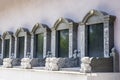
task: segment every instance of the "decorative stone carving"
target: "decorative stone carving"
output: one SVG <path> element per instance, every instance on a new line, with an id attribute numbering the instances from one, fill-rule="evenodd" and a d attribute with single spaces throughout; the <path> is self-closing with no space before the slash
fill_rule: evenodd
<path id="1" fill-rule="evenodd" d="M 31 63 L 31 59 L 29 58 L 22 58 L 21 63 L 21 68 L 26 69 L 31 69 L 32 68 Z"/>
<path id="2" fill-rule="evenodd" d="M 55 58 L 48 58 L 46 59 L 45 68 L 46 70 L 57 71 L 59 70 L 59 67 L 57 63 L 58 61 L 58 59 L 54 57 Z"/>
<path id="3" fill-rule="evenodd" d="M 46 58 L 45 69 L 47 70 L 56 71 L 60 69 L 60 68 L 64 68 L 75 67 L 79 65 L 77 64 L 78 62 L 77 63 L 78 59 L 77 58 L 73 59 L 75 58 L 58 58 L 54 57 L 52 58 Z"/>
<path id="4" fill-rule="evenodd" d="M 80 72 L 86 72 L 84 73 L 88 72 L 91 72 L 91 65 L 90 67 L 91 60 L 92 58 L 87 57 L 83 57 L 81 60 L 81 67 Z"/>
<path id="5" fill-rule="evenodd" d="M 10 58 L 4 58 L 3 61 L 3 67 L 6 68 L 12 68 L 13 67 L 12 63 L 12 59 Z"/>

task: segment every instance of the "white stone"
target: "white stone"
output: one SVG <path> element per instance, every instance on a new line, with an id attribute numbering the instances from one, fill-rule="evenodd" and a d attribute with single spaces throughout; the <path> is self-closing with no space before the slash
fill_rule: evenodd
<path id="1" fill-rule="evenodd" d="M 12 68 L 13 67 L 12 63 L 12 59 L 10 58 L 4 58 L 3 61 L 3 67 L 6 68 Z"/>
<path id="2" fill-rule="evenodd" d="M 31 63 L 31 59 L 29 58 L 22 58 L 21 63 L 21 68 L 26 69 L 31 69 L 32 68 Z"/>
<path id="3" fill-rule="evenodd" d="M 90 72 L 91 72 L 91 65 L 90 67 L 91 60 L 92 58 L 87 57 L 83 57 L 81 60 L 81 67 L 80 72 L 85 72 L 83 73 Z"/>

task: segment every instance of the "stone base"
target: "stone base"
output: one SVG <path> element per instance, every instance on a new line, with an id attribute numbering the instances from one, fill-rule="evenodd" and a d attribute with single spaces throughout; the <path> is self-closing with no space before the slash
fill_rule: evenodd
<path id="1" fill-rule="evenodd" d="M 43 66 L 45 66 L 45 59 L 36 58 L 32 58 L 34 59 L 31 59 L 31 63 L 32 67 Z"/>
<path id="2" fill-rule="evenodd" d="M 50 70 L 55 71 L 59 70 L 60 68 L 64 68 L 77 67 L 78 66 L 79 58 L 74 58 L 76 59 L 72 58 L 57 58 L 53 57 L 55 58 L 47 58 L 46 61 L 45 66 L 46 70 Z"/>
<path id="3" fill-rule="evenodd" d="M 91 65 L 92 70 L 90 71 L 95 72 L 113 72 L 113 58 L 111 57 L 109 58 L 92 58 L 91 62 L 90 66 Z"/>
<path id="4" fill-rule="evenodd" d="M 12 68 L 13 67 L 12 63 L 12 59 L 10 58 L 4 58 L 3 61 L 3 67 L 6 68 Z"/>
<path id="5" fill-rule="evenodd" d="M 15 66 L 19 66 L 21 62 L 21 59 L 17 58 L 13 59 L 12 60 L 12 65 Z"/>
<path id="6" fill-rule="evenodd" d="M 31 63 L 31 59 L 29 58 L 22 58 L 21 61 L 21 68 L 26 69 L 31 69 L 32 67 L 30 61 Z"/>

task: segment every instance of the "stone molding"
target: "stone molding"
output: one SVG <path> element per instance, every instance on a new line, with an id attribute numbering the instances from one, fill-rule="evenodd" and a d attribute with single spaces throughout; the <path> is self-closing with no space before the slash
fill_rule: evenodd
<path id="1" fill-rule="evenodd" d="M 63 18 L 59 18 L 55 23 L 53 27 L 50 29 L 52 30 L 51 37 L 51 45 L 52 43 L 51 48 L 51 52 L 54 57 L 58 57 L 57 46 L 57 32 L 58 30 L 69 29 L 69 51 L 68 55 L 69 53 L 68 57 L 71 58 L 73 54 L 74 50 L 78 49 L 77 48 L 77 30 L 78 24 L 74 22 L 70 19 Z"/>
<path id="2" fill-rule="evenodd" d="M 43 40 L 44 38 L 43 42 L 44 40 L 43 45 L 43 58 L 45 58 L 47 54 L 48 51 L 50 51 L 50 45 L 52 44 L 48 43 L 51 41 L 51 31 L 47 25 L 38 23 L 36 24 L 35 24 L 31 32 L 31 58 L 34 58 L 35 49 L 33 45 L 35 45 L 35 38 L 34 40 L 35 34 L 38 34 L 43 33 L 44 37 Z"/>

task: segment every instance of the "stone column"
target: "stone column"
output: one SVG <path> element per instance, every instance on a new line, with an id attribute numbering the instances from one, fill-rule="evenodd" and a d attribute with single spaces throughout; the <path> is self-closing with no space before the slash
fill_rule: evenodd
<path id="1" fill-rule="evenodd" d="M 15 44 L 14 53 L 15 51 L 14 57 L 17 58 L 17 50 L 18 46 L 17 48 L 18 42 L 18 40 L 16 36 L 15 37 Z"/>
<path id="2" fill-rule="evenodd" d="M 51 50 L 52 56 L 56 56 L 56 31 L 54 30 L 52 30 L 51 39 Z"/>
<path id="3" fill-rule="evenodd" d="M 2 49 L 1 58 L 5 57 L 4 56 L 4 39 L 2 37 Z"/>
<path id="4" fill-rule="evenodd" d="M 79 39 L 78 40 L 79 49 L 81 54 L 80 55 L 81 59 L 83 57 L 85 57 L 85 52 L 86 54 L 85 49 L 85 24 L 81 23 L 80 24 L 78 28 L 79 33 L 78 36 Z"/>
<path id="5" fill-rule="evenodd" d="M 34 54 L 34 34 L 32 34 L 31 37 L 31 58 L 33 58 Z"/>
<path id="6" fill-rule="evenodd" d="M 104 57 L 107 57 L 105 58 L 109 57 L 109 23 L 110 22 L 106 21 L 104 23 Z"/>
<path id="7" fill-rule="evenodd" d="M 9 49 L 9 59 L 11 57 L 12 47 L 12 36 L 10 36 L 10 40 Z"/>
<path id="8" fill-rule="evenodd" d="M 46 45 L 47 39 L 46 40 L 47 36 L 47 32 L 44 32 L 44 36 L 43 43 L 43 58 L 47 57 L 46 56 L 47 48 L 47 43 Z"/>
<path id="9" fill-rule="evenodd" d="M 70 25 L 69 34 L 69 58 L 71 58 L 73 54 L 73 27 L 74 26 Z"/>
<path id="10" fill-rule="evenodd" d="M 25 34 L 24 38 L 25 36 L 24 43 L 24 58 L 28 57 L 26 56 L 27 52 L 27 33 L 25 33 Z"/>

